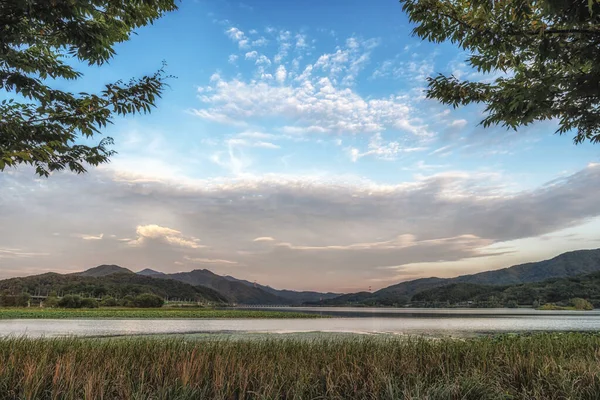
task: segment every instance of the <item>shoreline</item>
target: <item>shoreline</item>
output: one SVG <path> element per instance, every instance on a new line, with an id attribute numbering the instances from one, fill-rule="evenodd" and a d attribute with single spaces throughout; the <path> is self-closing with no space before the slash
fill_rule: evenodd
<path id="1" fill-rule="evenodd" d="M 285 319 L 316 319 L 325 317 L 313 314 L 298 312 L 289 312 L 270 310 L 252 310 L 201 308 L 150 308 L 108 308 L 86 309 L 60 309 L 50 308 L 46 309 L 34 308 L 0 308 L 0 320 L 37 319 L 78 320 L 108 320 L 113 319 L 117 320 L 136 319 L 163 319 L 167 320 L 190 319 Z"/>

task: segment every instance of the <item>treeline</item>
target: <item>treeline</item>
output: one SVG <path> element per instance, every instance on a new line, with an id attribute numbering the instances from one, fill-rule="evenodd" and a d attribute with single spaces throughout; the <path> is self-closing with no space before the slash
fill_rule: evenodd
<path id="1" fill-rule="evenodd" d="M 33 294 L 48 295 L 53 292 L 60 296 L 64 294 L 78 294 L 82 298 L 100 298 L 109 297 L 123 301 L 147 293 L 172 300 L 188 300 L 207 303 L 222 303 L 227 302 L 226 298 L 215 290 L 205 287 L 195 286 L 169 279 L 157 279 L 150 277 L 133 274 L 116 274 L 100 277 L 87 277 L 74 274 L 66 275 L 52 273 L 34 276 L 8 279 L 0 281 L 0 291 L 13 296 L 17 296 L 26 293 Z"/>
<path id="2" fill-rule="evenodd" d="M 154 294 L 148 293 L 143 293 L 136 296 L 127 295 L 120 299 L 109 296 L 105 296 L 99 300 L 95 298 L 85 297 L 70 294 L 60 297 L 54 292 L 42 300 L 37 299 L 34 305 L 46 308 L 98 308 L 99 306 L 106 307 L 116 307 L 161 308 L 165 303 L 164 299 Z M 27 307 L 32 305 L 32 299 L 30 295 L 26 293 L 22 293 L 17 295 L 12 295 L 3 291 L 0 295 L 0 307 Z"/>
<path id="3" fill-rule="evenodd" d="M 475 307 L 504 307 L 531 306 L 536 308 L 548 304 L 554 304 L 556 308 L 565 307 L 600 307 L 600 272 L 572 277 L 548 279 L 542 282 L 501 286 L 466 283 L 456 283 L 422 291 L 412 296 L 410 303 L 414 306 L 438 306 L 468 305 Z M 583 306 L 582 299 L 591 304 Z"/>
<path id="4" fill-rule="evenodd" d="M 128 295 L 120 299 L 116 299 L 109 296 L 105 296 L 99 301 L 93 298 L 87 298 L 76 295 L 67 295 L 59 299 L 59 298 L 50 295 L 43 304 L 44 307 L 79 308 L 96 308 L 100 306 L 107 307 L 115 307 L 119 306 L 124 307 L 153 308 L 159 308 L 163 306 L 165 302 L 164 299 L 159 296 L 149 293 L 145 293 L 134 296 Z"/>

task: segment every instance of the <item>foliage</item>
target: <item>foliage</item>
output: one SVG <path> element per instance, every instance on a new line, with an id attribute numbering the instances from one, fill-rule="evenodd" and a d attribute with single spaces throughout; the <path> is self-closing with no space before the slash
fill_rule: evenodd
<path id="1" fill-rule="evenodd" d="M 48 308 L 52 308 L 60 306 L 59 305 L 59 300 L 55 292 L 52 292 L 43 302 L 43 306 Z"/>
<path id="2" fill-rule="evenodd" d="M 451 41 L 469 53 L 466 63 L 481 73 L 495 73 L 487 80 L 462 80 L 458 77 L 441 75 L 429 79 L 428 97 L 456 107 L 472 103 L 485 103 L 487 115 L 482 122 L 485 127 L 496 124 L 515 129 L 535 121 L 558 120 L 558 133 L 576 132 L 574 140 L 577 144 L 584 141 L 600 142 L 600 69 L 600 0 L 509 0 L 503 1 L 481 0 L 400 0 L 411 21 L 417 25 L 413 32 L 421 38 L 435 42 Z"/>
<path id="3" fill-rule="evenodd" d="M 195 286 L 199 285 L 214 289 L 227 298 L 228 302 L 232 303 L 253 304 L 286 304 L 290 302 L 274 293 L 272 293 L 255 286 L 249 282 L 245 282 L 234 280 L 215 274 L 208 270 L 204 269 L 178 273 L 168 275 L 168 278 L 187 283 Z M 158 276 L 160 280 L 166 276 Z"/>
<path id="4" fill-rule="evenodd" d="M 26 293 L 22 292 L 17 294 L 11 294 L 11 292 L 5 290 L 0 293 L 0 307 L 24 307 L 28 306 L 31 299 L 30 295 Z"/>
<path id="5" fill-rule="evenodd" d="M 414 295 L 412 299 L 413 305 L 423 305 L 418 302 L 438 306 L 446 302 L 451 305 L 468 301 L 472 302 L 474 307 L 483 306 L 495 299 L 499 306 L 530 305 L 535 308 L 546 309 L 569 309 L 588 310 L 593 309 L 595 305 L 600 305 L 600 273 L 595 273 L 573 277 L 550 279 L 542 282 L 505 286 L 499 286 L 468 284 L 452 284 L 423 291 Z"/>
<path id="6" fill-rule="evenodd" d="M 82 308 L 82 300 L 80 296 L 76 295 L 64 295 L 58 302 L 58 306 L 62 308 Z"/>
<path id="7" fill-rule="evenodd" d="M 164 300 L 160 297 L 150 293 L 144 293 L 136 296 L 133 302 L 136 307 L 143 308 L 161 308 L 164 304 Z"/>
<path id="8" fill-rule="evenodd" d="M 80 304 L 81 304 L 81 308 L 98 308 L 99 306 L 98 301 L 92 298 L 82 298 Z"/>
<path id="9" fill-rule="evenodd" d="M 497 297 L 505 287 L 496 287 L 488 285 L 480 285 L 469 283 L 456 283 L 428 290 L 415 294 L 412 298 L 411 302 L 447 302 L 451 304 L 472 301 L 475 299 L 482 301 L 491 301 L 492 297 Z"/>
<path id="10" fill-rule="evenodd" d="M 569 301 L 569 304 L 577 310 L 593 310 L 594 308 L 592 304 L 588 301 L 584 299 L 580 298 L 574 298 Z"/>
<path id="11" fill-rule="evenodd" d="M 0 281 L 0 291 L 4 290 L 12 294 L 24 292 L 31 293 L 46 293 L 55 292 L 59 294 L 81 294 L 87 297 L 100 298 L 107 296 L 122 300 L 127 296 L 133 296 L 129 299 L 143 293 L 151 293 L 163 298 L 176 299 L 188 299 L 194 301 L 210 303 L 222 303 L 227 300 L 224 296 L 212 289 L 201 287 L 196 287 L 170 279 L 160 279 L 128 273 L 115 274 L 97 277 L 83 276 L 75 274 L 64 275 L 53 273 L 47 273 L 40 275 L 9 279 Z M 131 304 L 123 304 L 127 306 L 135 306 Z"/>
<path id="12" fill-rule="evenodd" d="M 14 338 L 0 340 L 0 399 L 152 399 L 408 399 L 461 399 L 466 400 L 541 399 L 550 400 L 569 399 L 596 400 L 600 391 L 600 336 L 588 334 L 542 334 L 530 336 L 507 336 L 467 340 L 408 338 L 361 338 L 301 340 L 279 339 L 249 340 L 209 340 L 193 341 L 177 339 L 135 338 L 78 340 L 73 338 L 37 340 Z"/>
<path id="13" fill-rule="evenodd" d="M 415 294 L 453 284 L 471 284 L 487 286 L 481 288 L 481 297 L 477 299 L 473 296 L 468 298 L 454 299 L 443 297 L 430 300 L 445 304 L 434 304 L 438 306 L 445 306 L 446 302 L 469 301 L 478 300 L 477 307 L 501 307 L 513 300 L 520 304 L 530 304 L 534 301 L 554 302 L 567 300 L 573 297 L 579 297 L 591 299 L 598 293 L 595 282 L 588 282 L 583 286 L 589 286 L 581 293 L 569 293 L 558 289 L 552 293 L 544 293 L 544 299 L 538 298 L 539 289 L 534 285 L 519 286 L 520 284 L 545 281 L 549 279 L 560 279 L 565 277 L 592 274 L 600 271 L 600 249 L 593 250 L 581 250 L 564 253 L 551 259 L 518 265 L 498 270 L 487 271 L 469 275 L 465 275 L 454 278 L 423 278 L 399 283 L 382 289 L 373 293 L 364 292 L 345 295 L 315 303 L 317 305 L 395 305 L 399 306 L 409 303 Z M 467 291 L 475 290 L 473 286 L 463 286 L 455 290 L 454 296 L 459 296 L 462 288 Z M 502 286 L 509 288 L 505 294 L 500 293 Z M 597 302 L 600 304 L 600 295 Z M 420 301 L 429 301 L 424 298 Z"/>
<path id="14" fill-rule="evenodd" d="M 101 300 L 100 305 L 104 307 L 115 307 L 118 305 L 117 300 L 110 296 L 104 296 Z"/>
<path id="15" fill-rule="evenodd" d="M 83 298 L 77 295 L 66 295 L 59 299 L 57 303 L 58 307 L 71 309 L 88 308 L 98 308 L 98 301 L 94 299 L 90 298 Z"/>
<path id="16" fill-rule="evenodd" d="M 174 0 L 81 0 L 59 1 L 35 0 L 7 0 L 0 2 L 0 88 L 6 91 L 9 98 L 0 104 L 0 170 L 24 163 L 35 166 L 37 174 L 47 177 L 50 172 L 67 168 L 78 173 L 85 172 L 85 164 L 96 165 L 107 162 L 114 152 L 107 147 L 113 143 L 111 138 L 104 138 L 96 145 L 88 146 L 83 139 L 93 139 L 115 116 L 149 112 L 163 92 L 167 76 L 162 68 L 153 74 L 127 82 L 119 81 L 105 85 L 99 94 L 73 93 L 50 87 L 49 81 L 72 81 L 82 77 L 82 73 L 74 69 L 71 59 L 97 66 L 105 64 L 115 55 L 114 45 L 129 39 L 134 30 L 153 22 L 165 13 L 177 9 Z"/>
<path id="17" fill-rule="evenodd" d="M 266 310 L 249 310 L 227 309 L 219 310 L 211 308 L 172 308 L 166 307 L 149 309 L 131 308 L 119 308 L 115 307 L 94 309 L 68 308 L 46 308 L 33 307 L 29 308 L 8 308 L 0 309 L 0 319 L 73 319 L 82 318 L 86 319 L 105 318 L 159 319 L 197 319 L 238 318 L 251 319 L 274 318 L 323 318 L 322 316 L 307 313 Z"/>

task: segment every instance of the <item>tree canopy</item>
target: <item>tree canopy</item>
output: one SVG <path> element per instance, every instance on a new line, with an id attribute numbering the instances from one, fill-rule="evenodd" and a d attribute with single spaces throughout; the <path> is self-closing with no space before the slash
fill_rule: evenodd
<path id="1" fill-rule="evenodd" d="M 472 103 L 485 103 L 487 114 L 482 122 L 484 127 L 496 124 L 515 129 L 541 120 L 558 120 L 558 133 L 575 132 L 574 141 L 578 143 L 588 141 L 596 143 L 600 141 L 600 0 L 400 0 L 411 21 L 417 25 L 412 32 L 423 39 L 435 42 L 451 41 L 469 53 L 467 63 L 478 71 L 484 73 L 497 72 L 500 76 L 490 81 L 480 80 L 462 80 L 455 76 L 440 75 L 429 78 L 427 96 L 455 107 Z"/>
<path id="2" fill-rule="evenodd" d="M 127 41 L 135 29 L 153 22 L 164 14 L 177 8 L 174 0 L 0 0 L 0 89 L 5 91 L 5 99 L 0 104 L 0 171 L 23 163 L 33 165 L 40 176 L 47 176 L 53 171 L 68 169 L 78 173 L 86 172 L 85 164 L 96 165 L 107 162 L 114 153 L 109 147 L 113 140 L 106 136 L 95 145 L 87 145 L 83 139 L 92 138 L 111 122 L 114 116 L 149 112 L 163 92 L 168 77 L 163 67 L 153 74 L 134 79 L 106 84 L 103 90 L 97 94 L 69 92 L 52 88 L 50 83 L 80 79 L 83 75 L 68 62 L 74 59 L 92 65 L 103 65 L 115 55 L 114 47 L 117 43 Z"/>

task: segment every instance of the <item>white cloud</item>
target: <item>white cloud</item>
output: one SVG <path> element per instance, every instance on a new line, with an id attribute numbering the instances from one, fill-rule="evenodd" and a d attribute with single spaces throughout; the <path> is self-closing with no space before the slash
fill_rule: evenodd
<path id="1" fill-rule="evenodd" d="M 266 38 L 262 37 L 259 37 L 261 38 L 252 41 L 252 46 L 259 47 L 266 46 L 269 42 Z"/>
<path id="2" fill-rule="evenodd" d="M 268 66 L 271 65 L 271 62 L 269 58 L 264 55 L 259 55 L 256 59 L 255 65 L 264 65 Z"/>
<path id="3" fill-rule="evenodd" d="M 227 143 L 232 146 L 237 146 L 250 147 L 270 149 L 279 149 L 281 146 L 274 144 L 270 142 L 258 141 L 251 141 L 243 139 L 238 138 L 228 139 Z"/>
<path id="4" fill-rule="evenodd" d="M 86 234 L 78 235 L 81 239 L 86 240 L 102 240 L 104 236 L 102 233 L 98 235 L 90 235 Z"/>
<path id="5" fill-rule="evenodd" d="M 296 48 L 303 48 L 308 47 L 308 46 L 306 42 L 307 37 L 303 34 L 297 34 L 296 37 Z"/>
<path id="6" fill-rule="evenodd" d="M 403 131 L 413 135 L 425 137 L 431 135 L 426 124 L 418 117 L 411 96 L 393 95 L 376 98 L 364 98 L 349 87 L 369 61 L 371 51 L 380 44 L 378 39 L 365 40 L 353 37 L 346 40 L 345 44 L 334 52 L 321 55 L 313 64 L 308 62 L 302 71 L 299 64 L 303 57 L 299 55 L 294 59 L 291 67 L 282 64 L 295 40 L 297 49 L 307 46 L 308 39 L 305 34 L 293 34 L 289 31 L 268 29 L 278 43 L 278 53 L 271 58 L 254 50 L 245 52 L 244 58 L 254 62 L 256 66 L 252 79 L 246 80 L 240 76 L 228 80 L 215 73 L 209 85 L 198 88 L 199 96 L 205 107 L 191 110 L 197 116 L 218 123 L 242 125 L 250 125 L 257 119 L 272 117 L 282 118 L 287 123 L 293 122 L 294 129 L 301 131 L 342 133 L 349 134 L 391 131 Z M 230 28 L 226 33 L 236 41 L 245 38 L 244 33 L 235 28 Z"/>
<path id="7" fill-rule="evenodd" d="M 21 249 L 7 248 L 0 248 L 0 259 L 7 259 L 28 258 L 46 256 L 50 256 L 50 253 L 37 252 L 33 252 L 25 251 Z"/>
<path id="8" fill-rule="evenodd" d="M 238 55 L 232 54 L 228 56 L 228 62 L 232 64 L 235 64 L 238 59 Z"/>
<path id="9" fill-rule="evenodd" d="M 284 83 L 286 79 L 287 75 L 287 73 L 286 69 L 284 65 L 280 65 L 277 69 L 275 76 L 276 80 L 280 83 Z"/>
<path id="10" fill-rule="evenodd" d="M 298 135 L 314 133 L 328 133 L 329 131 L 328 129 L 318 126 L 313 125 L 311 126 L 285 126 L 280 129 L 283 133 L 291 135 Z"/>
<path id="11" fill-rule="evenodd" d="M 228 81 L 220 79 L 204 89 L 199 98 L 210 107 L 193 111 L 196 115 L 209 120 L 226 123 L 231 121 L 238 124 L 256 118 L 273 116 L 290 118 L 318 128 L 323 131 L 342 133 L 372 133 L 388 130 L 401 130 L 417 136 L 426 136 L 430 134 L 423 122 L 414 116 L 415 112 L 409 99 L 403 96 L 390 96 L 386 98 L 370 99 L 366 100 L 349 88 L 339 89 L 327 78 L 320 77 L 311 78 L 310 70 L 305 70 L 305 75 L 301 75 L 288 85 L 282 86 L 260 81 L 245 82 L 238 79 Z"/>
<path id="12" fill-rule="evenodd" d="M 213 154 L 210 158 L 211 161 L 217 165 L 227 170 L 232 174 L 238 176 L 244 174 L 247 168 L 248 168 L 252 165 L 252 161 L 241 151 L 240 146 L 236 146 L 236 145 L 227 141 L 228 148 L 227 151 L 220 151 Z"/>
<path id="13" fill-rule="evenodd" d="M 290 43 L 291 37 L 291 32 L 285 30 L 281 30 L 277 36 L 278 48 L 278 53 L 274 57 L 274 62 L 279 65 L 288 55 L 289 50 L 293 44 Z"/>
<path id="14" fill-rule="evenodd" d="M 337 83 L 340 78 L 340 83 L 347 85 L 352 85 L 359 74 L 370 61 L 370 54 L 373 49 L 378 46 L 379 40 L 375 39 L 365 40 L 361 40 L 354 38 L 349 38 L 346 42 L 345 48 L 340 48 L 334 53 L 328 53 L 321 55 L 314 65 L 314 69 L 320 69 L 327 73 L 329 78 L 332 82 Z"/>
<path id="15" fill-rule="evenodd" d="M 240 49 L 244 49 L 249 47 L 248 42 L 249 44 L 249 41 L 244 32 L 239 29 L 235 27 L 232 27 L 225 31 L 225 32 L 229 38 L 237 43 Z"/>
<path id="16" fill-rule="evenodd" d="M 174 246 L 196 249 L 203 247 L 205 247 L 199 244 L 199 239 L 192 237 L 186 237 L 179 231 L 169 228 L 153 224 L 148 225 L 143 225 L 137 226 L 136 230 L 137 238 L 126 243 L 133 247 L 148 245 L 151 241 L 160 242 Z"/>
<path id="17" fill-rule="evenodd" d="M 245 131 L 236 135 L 237 138 L 257 139 L 268 140 L 272 140 L 277 138 L 277 136 L 272 134 L 256 131 Z"/>
<path id="18" fill-rule="evenodd" d="M 253 238 L 253 242 L 271 242 L 275 241 L 275 239 L 271 237 L 258 237 L 254 239 Z"/>
<path id="19" fill-rule="evenodd" d="M 184 258 L 185 260 L 193 263 L 206 264 L 232 265 L 240 264 L 238 263 L 239 262 L 222 259 L 197 258 L 186 256 Z"/>
<path id="20" fill-rule="evenodd" d="M 467 120 L 463 119 L 459 119 L 457 120 L 453 120 L 449 125 L 449 127 L 459 129 L 464 128 L 467 124 L 468 123 Z"/>
<path id="21" fill-rule="evenodd" d="M 374 79 L 380 78 L 401 79 L 405 80 L 407 83 L 415 85 L 424 85 L 426 78 L 432 75 L 434 71 L 434 66 L 433 55 L 429 55 L 421 59 L 416 58 L 411 60 L 404 58 L 397 57 L 391 60 L 386 60 L 377 66 L 371 76 Z"/>
<path id="22" fill-rule="evenodd" d="M 258 53 L 258 52 L 254 50 L 249 52 L 248 51 L 245 55 L 245 60 L 251 60 L 255 61 L 255 64 L 258 65 L 267 66 L 271 65 L 271 60 L 270 62 L 269 58 L 264 55 Z"/>
<path id="23" fill-rule="evenodd" d="M 200 180 L 173 178 L 156 180 L 142 176 L 117 174 L 111 169 L 95 169 L 84 177 L 63 173 L 56 174 L 42 185 L 27 174 L 0 174 L 0 200 L 3 205 L 0 226 L 17 226 L 28 235 L 16 235 L 10 230 L 0 230 L 0 268 L 2 272 L 15 268 L 39 268 L 39 259 L 26 248 L 46 254 L 43 267 L 80 269 L 98 262 L 98 254 L 107 262 L 134 268 L 142 265 L 169 272 L 184 255 L 191 258 L 232 261 L 248 266 L 248 275 L 272 285 L 313 288 L 321 287 L 338 288 L 341 276 L 345 285 L 354 285 L 369 279 L 397 279 L 398 270 L 378 267 L 411 265 L 418 263 L 466 260 L 504 251 L 496 247 L 490 250 L 489 244 L 540 236 L 580 224 L 600 215 L 598 200 L 600 184 L 600 165 L 591 165 L 583 170 L 530 190 L 516 191 L 507 186 L 507 178 L 495 172 L 458 171 L 416 176 L 413 180 L 396 184 L 381 184 L 355 177 L 331 175 L 299 176 L 269 174 L 256 176 L 250 174 Z M 85 226 L 93 232 L 109 232 L 121 238 L 131 235 L 131 226 L 138 226 L 136 237 L 127 243 L 114 240 L 91 240 L 81 247 L 81 239 L 66 235 L 52 236 L 52 232 L 76 232 Z M 411 274 L 452 274 L 440 267 L 425 271 L 412 268 Z M 96 214 L 100 206 L 114 211 L 99 219 Z M 154 225 L 145 225 L 149 215 L 162 223 Z M 209 264 L 217 272 L 229 264 Z M 587 236 L 596 240 L 597 225 Z M 252 242 L 247 238 L 267 238 L 274 239 Z M 323 277 L 323 270 L 333 274 L 331 278 Z M 479 269 L 489 269 L 488 259 Z M 76 199 L 68 194 L 81 193 Z"/>
<path id="24" fill-rule="evenodd" d="M 350 155 L 353 162 L 355 162 L 359 159 L 366 156 L 374 156 L 381 159 L 390 160 L 395 160 L 400 154 L 405 153 L 419 152 L 427 150 L 427 147 L 406 145 L 396 141 L 390 141 L 386 142 L 383 138 L 380 133 L 376 133 L 371 138 L 369 142 L 367 151 L 362 153 L 357 149 L 353 147 L 350 151 Z"/>

